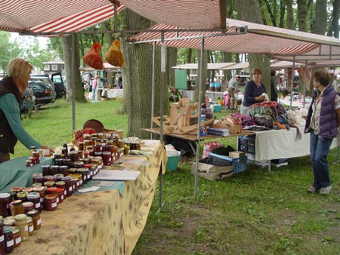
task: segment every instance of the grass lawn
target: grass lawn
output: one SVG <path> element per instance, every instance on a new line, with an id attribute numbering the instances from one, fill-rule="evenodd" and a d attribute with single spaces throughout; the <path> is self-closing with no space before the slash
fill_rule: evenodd
<path id="1" fill-rule="evenodd" d="M 147 255 L 151 254 L 172 255 L 198 255 L 209 254 L 214 255 L 237 254 L 281 254 L 336 255 L 340 254 L 340 165 L 330 164 L 333 187 L 332 195 L 326 196 L 307 194 L 306 189 L 312 181 L 309 158 L 290 159 L 288 166 L 268 172 L 266 168 L 250 166 L 248 171 L 225 180 L 216 182 L 200 179 L 200 191 L 197 201 L 193 197 L 193 187 L 194 179 L 190 172 L 190 163 L 184 161 L 176 172 L 168 172 L 165 176 L 165 188 L 164 192 L 165 206 L 162 211 L 158 213 L 158 198 L 154 202 L 145 229 L 132 255 Z M 32 119 L 23 121 L 25 128 L 42 143 L 53 146 L 59 145 L 71 139 L 71 113 L 70 106 L 63 101 L 59 101 L 54 105 L 33 115 Z M 109 101 L 101 103 L 77 105 L 77 125 L 79 129 L 84 121 L 91 118 L 99 119 L 109 128 L 127 129 L 127 119 L 125 115 L 118 115 L 115 110 L 119 109 L 121 103 L 117 101 Z M 27 154 L 27 151 L 17 145 L 16 156 Z M 329 157 L 330 163 L 336 159 L 334 150 Z"/>

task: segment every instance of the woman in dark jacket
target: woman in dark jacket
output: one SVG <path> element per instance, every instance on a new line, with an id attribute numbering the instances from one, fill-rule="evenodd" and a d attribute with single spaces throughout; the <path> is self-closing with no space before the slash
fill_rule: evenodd
<path id="1" fill-rule="evenodd" d="M 248 114 L 250 106 L 256 103 L 258 103 L 262 102 L 266 99 L 264 95 L 263 95 L 266 91 L 264 86 L 262 82 L 262 73 L 260 69 L 256 68 L 253 71 L 252 76 L 253 74 L 253 79 L 247 83 L 245 88 L 244 97 L 241 109 L 241 113 L 244 114 Z"/>
<path id="2" fill-rule="evenodd" d="M 326 71 L 317 71 L 314 75 L 313 84 L 316 92 L 313 97 L 313 100 L 308 112 L 306 123 L 305 132 L 310 132 L 310 151 L 313 169 L 314 180 L 313 184 L 309 187 L 308 191 L 314 193 L 318 192 L 321 194 L 329 194 L 332 188 L 330 179 L 327 158 L 333 138 L 337 136 L 337 129 L 340 125 L 340 97 L 333 88 L 330 83 L 330 77 Z"/>
<path id="3" fill-rule="evenodd" d="M 21 124 L 20 113 L 20 109 L 19 105 L 22 101 L 22 97 L 27 87 L 30 74 L 33 66 L 23 59 L 18 58 L 11 61 L 8 66 L 8 75 L 4 79 L 0 81 L 0 163 L 10 159 L 9 153 L 14 153 L 14 148 L 18 140 L 28 148 L 32 147 L 49 149 L 45 146 L 42 146 L 29 135 L 24 129 Z"/>

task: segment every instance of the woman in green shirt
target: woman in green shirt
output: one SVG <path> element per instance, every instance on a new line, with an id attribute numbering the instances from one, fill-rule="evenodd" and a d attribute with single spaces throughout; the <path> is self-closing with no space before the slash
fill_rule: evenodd
<path id="1" fill-rule="evenodd" d="M 14 148 L 18 140 L 28 148 L 33 146 L 37 148 L 48 149 L 46 146 L 42 146 L 27 133 L 21 124 L 20 113 L 20 105 L 22 101 L 22 96 L 26 90 L 33 66 L 21 58 L 16 58 L 11 61 L 8 66 L 8 75 L 4 79 L 0 81 L 0 163 L 10 159 L 9 153 L 14 153 Z"/>

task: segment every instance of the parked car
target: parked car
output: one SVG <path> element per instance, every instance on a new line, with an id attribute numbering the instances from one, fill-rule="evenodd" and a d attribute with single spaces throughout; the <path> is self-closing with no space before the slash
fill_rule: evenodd
<path id="1" fill-rule="evenodd" d="M 54 102 L 56 98 L 56 95 L 53 87 L 47 82 L 43 80 L 35 79 L 31 79 L 28 83 L 28 89 L 32 89 L 35 99 L 35 105 L 41 106 L 42 105 Z"/>
<path id="2" fill-rule="evenodd" d="M 66 95 L 66 88 L 65 84 L 64 79 L 60 72 L 59 73 L 55 73 L 51 75 L 51 79 L 55 87 L 56 95 L 57 98 L 65 97 Z"/>
<path id="3" fill-rule="evenodd" d="M 55 73 L 50 76 L 49 78 L 48 74 L 36 75 L 31 75 L 31 79 L 35 79 L 44 81 L 48 83 L 53 87 L 56 98 L 60 98 L 65 96 L 66 95 L 66 91 L 62 75 L 60 74 L 62 73 Z"/>

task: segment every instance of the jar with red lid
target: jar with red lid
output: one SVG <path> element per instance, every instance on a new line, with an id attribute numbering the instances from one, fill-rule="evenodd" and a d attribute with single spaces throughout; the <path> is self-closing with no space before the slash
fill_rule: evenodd
<path id="1" fill-rule="evenodd" d="M 11 201 L 11 197 L 10 193 L 0 193 L 0 214 L 1 216 L 6 217 L 10 215 L 9 206 L 9 205 Z"/>
<path id="2" fill-rule="evenodd" d="M 16 216 L 18 214 L 22 214 L 24 213 L 24 209 L 22 200 L 15 200 L 10 203 L 10 208 L 11 214 L 12 216 Z"/>
<path id="3" fill-rule="evenodd" d="M 24 208 L 24 212 L 26 213 L 31 210 L 34 209 L 34 204 L 31 202 L 23 202 L 22 204 Z"/>
<path id="4" fill-rule="evenodd" d="M 4 230 L 4 226 L 2 218 L 0 221 L 0 255 L 5 255 L 5 245 Z"/>
<path id="5" fill-rule="evenodd" d="M 34 231 L 39 230 L 41 228 L 42 220 L 41 222 L 40 212 L 37 210 L 32 210 L 27 213 L 28 216 L 32 218 L 33 221 Z"/>
<path id="6" fill-rule="evenodd" d="M 32 192 L 27 195 L 27 197 L 28 201 L 32 202 L 34 205 L 34 209 L 41 210 L 41 208 L 40 193 L 38 192 Z"/>
<path id="7" fill-rule="evenodd" d="M 44 209 L 49 211 L 53 211 L 53 210 L 57 209 L 57 205 L 58 205 L 57 201 L 58 195 L 56 194 L 46 194 L 44 198 Z"/>
<path id="8" fill-rule="evenodd" d="M 73 192 L 75 192 L 77 189 L 77 185 L 78 179 L 74 178 L 71 179 Z"/>
<path id="9" fill-rule="evenodd" d="M 4 236 L 5 248 L 5 252 L 7 253 L 11 253 L 13 251 L 14 247 L 14 241 L 13 234 L 10 227 L 5 227 L 4 230 Z"/>
<path id="10" fill-rule="evenodd" d="M 66 187 L 66 185 L 64 181 L 60 181 L 56 182 L 56 187 L 62 189 L 63 189 L 63 196 L 64 194 L 63 199 L 64 200 L 67 194 Z"/>

